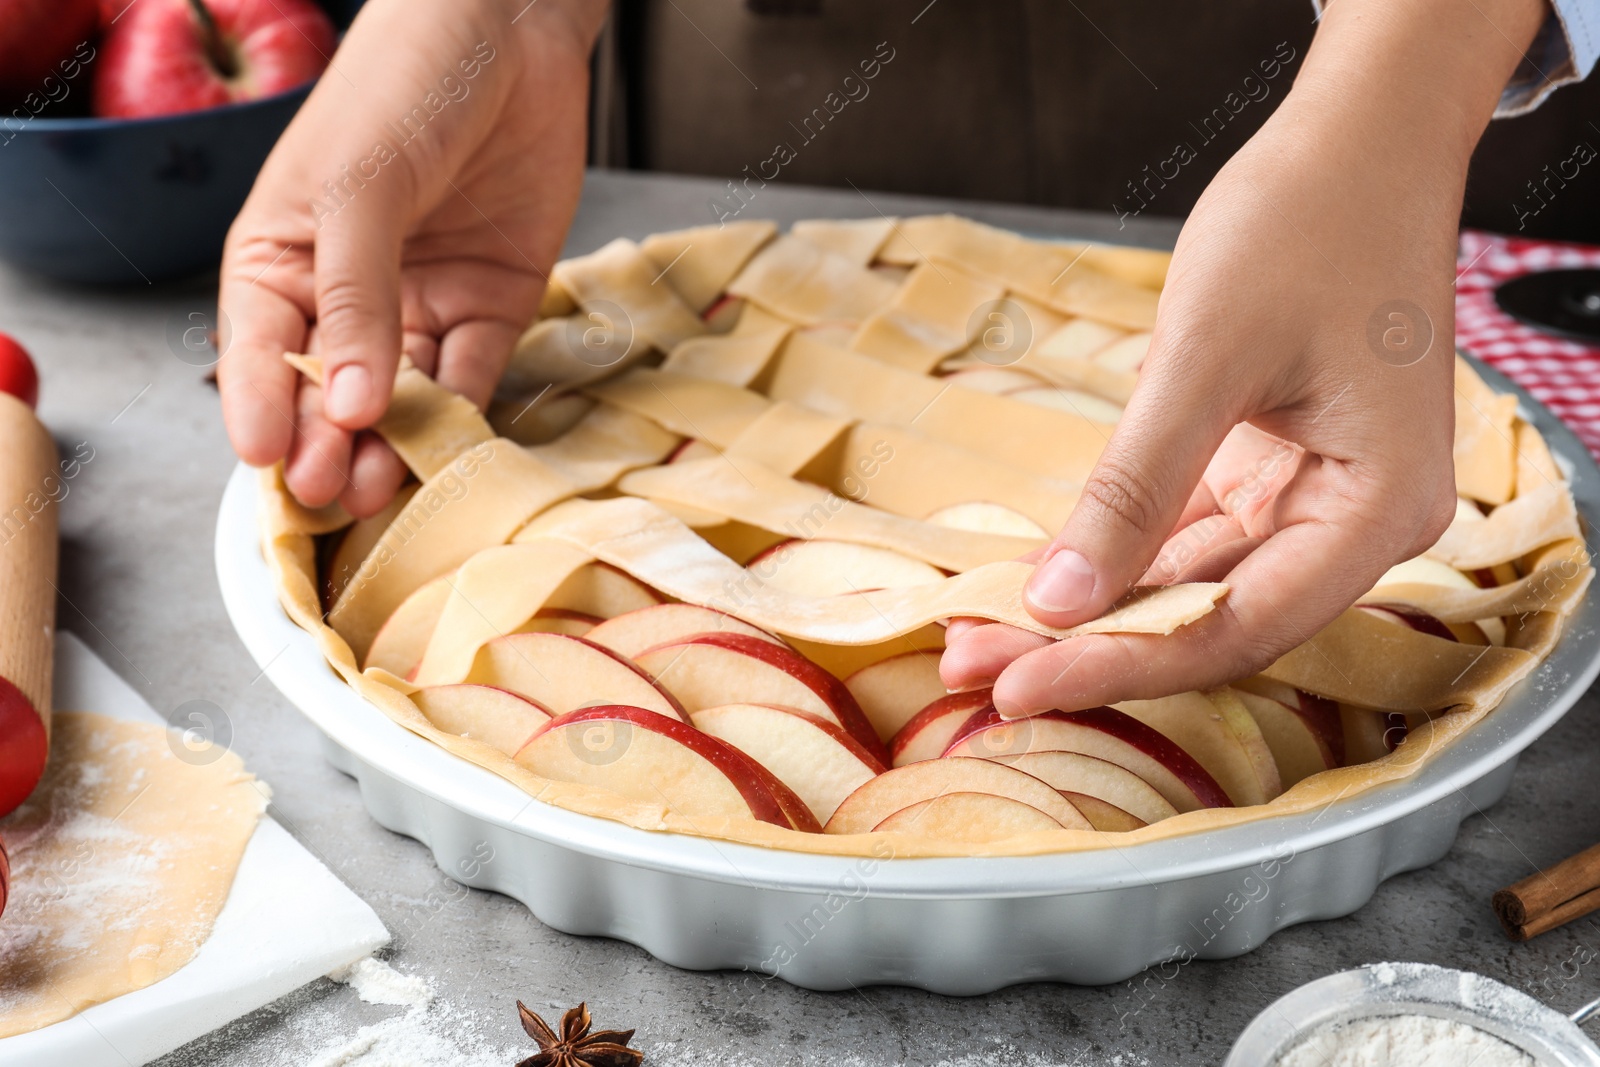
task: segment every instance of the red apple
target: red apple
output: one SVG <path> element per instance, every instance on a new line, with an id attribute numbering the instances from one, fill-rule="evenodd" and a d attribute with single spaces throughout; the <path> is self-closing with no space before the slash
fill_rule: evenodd
<path id="1" fill-rule="evenodd" d="M 606 619 L 661 603 L 662 598 L 652 587 L 610 564 L 596 562 L 584 565 L 562 583 L 542 606 L 547 609 L 562 609 Z"/>
<path id="2" fill-rule="evenodd" d="M 0 817 L 8 814 L 23 802 L 35 788 L 45 768 L 48 754 L 48 742 L 41 716 L 19 689 L 5 678 L 0 677 Z"/>
<path id="3" fill-rule="evenodd" d="M 849 793 L 887 768 L 832 721 L 791 708 L 751 704 L 731 704 L 692 713 L 693 725 L 708 735 L 727 742 L 767 769 L 804 800 L 819 822 L 825 822 Z"/>
<path id="4" fill-rule="evenodd" d="M 100 13 L 96 0 L 0 0 L 0 104 L 22 104 L 32 109 L 31 95 L 42 102 L 61 92 L 59 85 L 65 84 L 72 64 L 93 57 L 89 45 L 97 29 Z"/>
<path id="5" fill-rule="evenodd" d="M 957 791 L 922 800 L 892 813 L 871 828 L 875 831 L 908 833 L 940 841 L 954 841 L 981 844 L 1029 833 L 1061 829 L 1062 824 L 1045 812 L 1027 803 L 991 793 Z"/>
<path id="6" fill-rule="evenodd" d="M 516 761 L 542 777 L 596 786 L 645 803 L 661 804 L 686 818 L 746 816 L 802 832 L 816 832 L 819 826 L 804 803 L 772 774 L 732 746 L 685 723 L 635 706 L 596 706 L 577 710 L 548 722 L 516 755 Z"/>
<path id="7" fill-rule="evenodd" d="M 584 637 L 631 659 L 656 646 L 681 640 L 700 633 L 713 632 L 736 632 L 782 645 L 780 639 L 733 616 L 688 603 L 666 603 L 644 607 L 604 620 Z"/>
<path id="8" fill-rule="evenodd" d="M 885 766 L 890 763 L 887 750 L 848 689 L 839 680 L 791 648 L 740 632 L 700 633 L 641 653 L 634 661 L 691 713 L 730 703 L 766 704 L 796 708 L 837 724 Z"/>
<path id="9" fill-rule="evenodd" d="M 525 697 L 500 688 L 470 683 L 425 687 L 410 697 L 431 724 L 442 731 L 482 742 L 512 758 L 536 732 L 553 718 L 548 709 Z"/>
<path id="10" fill-rule="evenodd" d="M 335 30 L 326 15 L 309 0 L 140 0 L 127 9 L 105 34 L 94 87 L 93 108 L 98 116 L 133 118 L 188 112 L 277 95 L 318 78 L 336 48 Z"/>
<path id="11" fill-rule="evenodd" d="M 16 397 L 31 408 L 36 406 L 38 395 L 38 379 L 35 365 L 26 350 L 8 335 L 0 333 L 0 391 Z M 0 33 L 4 32 L 5 0 L 0 0 Z M 0 71 L 4 71 L 3 46 L 0 46 Z"/>
<path id="12" fill-rule="evenodd" d="M 1084 797 L 1112 808 L 1143 825 L 1180 814 L 1155 788 L 1128 769 L 1098 757 L 1070 751 L 1046 750 L 1002 758 L 1001 762 L 1039 778 L 1065 794 L 1101 829 L 1097 805 L 1084 803 Z"/>
<path id="13" fill-rule="evenodd" d="M 1488 634 L 1479 624 L 1473 622 L 1457 623 L 1446 623 L 1431 614 L 1409 605 L 1390 603 L 1359 604 L 1360 609 L 1381 618 L 1405 624 L 1415 631 L 1455 642 L 1479 645 L 1484 645 L 1492 643 Z"/>
<path id="14" fill-rule="evenodd" d="M 945 695 L 947 691 L 938 671 L 939 653 L 917 650 L 893 655 L 863 668 L 843 680 L 882 739 L 887 743 L 917 714 L 930 703 Z"/>
<path id="15" fill-rule="evenodd" d="M 562 608 L 543 608 L 536 612 L 534 616 L 522 624 L 515 632 L 543 632 L 558 633 L 573 636 L 585 636 L 603 620 L 599 617 L 594 615 Z"/>
<path id="16" fill-rule="evenodd" d="M 410 678 L 420 663 L 452 591 L 451 575 L 442 575 L 424 584 L 407 596 L 377 631 L 362 668 L 380 667 L 402 678 Z"/>
<path id="17" fill-rule="evenodd" d="M 1200 808 L 1234 806 L 1231 798 L 1209 771 L 1172 739 L 1129 714 L 1105 706 L 1072 713 L 1052 711 L 1017 721 L 1002 720 L 992 706 L 978 712 L 959 728 L 945 754 L 949 756 L 974 756 L 1002 761 L 1030 752 L 1067 751 L 1096 756 L 1133 772 L 1148 783 L 1181 813 Z"/>
<path id="18" fill-rule="evenodd" d="M 952 744 L 958 731 L 978 713 L 992 711 L 992 687 L 948 694 L 929 703 L 904 724 L 893 737 L 890 746 L 891 762 L 894 767 L 940 757 Z"/>
<path id="19" fill-rule="evenodd" d="M 849 594 L 877 589 L 936 583 L 946 577 L 939 569 L 925 562 L 882 547 L 822 539 L 808 540 L 791 539 L 774 545 L 751 558 L 746 566 L 768 585 L 791 592 L 818 597 Z"/>
<path id="20" fill-rule="evenodd" d="M 1093 830 L 1093 826 L 1070 801 L 1050 785 L 1019 770 L 989 760 L 955 757 L 911 763 L 871 778 L 846 797 L 823 828 L 826 834 L 851 834 L 868 832 L 880 826 L 889 816 L 911 806 L 956 792 L 988 794 L 1017 801 L 1042 811 L 1063 828 Z"/>
<path id="21" fill-rule="evenodd" d="M 1287 788 L 1313 773 L 1343 765 L 1345 757 L 1345 732 L 1337 703 L 1282 683 L 1258 676 L 1235 683 L 1232 688 L 1256 720 L 1271 749 Z"/>
<path id="22" fill-rule="evenodd" d="M 501 688 L 528 699 L 559 716 L 590 705 L 627 705 L 688 722 L 682 706 L 635 664 L 608 649 L 576 636 L 550 632 L 512 633 L 486 642 L 478 651 L 465 681 Z"/>

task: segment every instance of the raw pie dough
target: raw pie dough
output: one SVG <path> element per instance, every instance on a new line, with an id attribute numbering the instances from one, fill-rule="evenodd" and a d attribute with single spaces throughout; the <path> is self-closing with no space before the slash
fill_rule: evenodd
<path id="1" fill-rule="evenodd" d="M 267 805 L 268 794 L 230 751 L 207 764 L 190 764 L 174 756 L 165 727 L 80 712 L 57 712 L 46 776 L 28 801 L 0 823 L 12 859 L 12 893 L 0 930 L 0 1038 L 33 1031 L 163 979 L 187 963 L 204 943 L 227 897 L 245 847 Z"/>
<path id="2" fill-rule="evenodd" d="M 488 418 L 407 364 L 379 430 L 417 479 L 380 516 L 355 523 L 336 506 L 310 511 L 291 498 L 277 469 L 262 472 L 264 548 L 289 616 L 315 637 L 334 670 L 398 723 L 552 804 L 642 827 L 813 852 L 867 854 L 886 834 L 807 834 L 750 817 L 688 812 L 572 781 L 541 778 L 488 743 L 435 726 L 412 699 L 422 687 L 467 681 L 486 643 L 530 625 L 609 564 L 669 599 L 714 608 L 781 638 L 838 676 L 909 650 L 937 658 L 940 619 L 972 615 L 1063 637 L 1031 619 L 1019 596 L 1030 567 L 1012 561 L 1062 523 L 1133 387 L 1153 323 L 1167 257 L 1143 250 L 1042 244 L 951 215 L 865 225 L 738 223 L 620 242 L 558 266 L 539 320 L 528 329 Z M 1366 600 L 1476 630 L 1490 645 L 1447 640 L 1358 607 L 1241 688 L 1290 687 L 1339 703 L 1345 720 L 1406 734 L 1407 742 L 1304 777 L 1278 796 L 1276 770 L 1264 770 L 1264 803 L 1201 808 L 1122 832 L 1022 828 L 1000 840 L 951 840 L 915 830 L 915 819 L 885 820 L 896 856 L 1041 853 L 1144 841 L 1312 807 L 1406 775 L 1483 716 L 1550 651 L 1592 576 L 1571 493 L 1538 432 L 1458 360 L 1456 467 L 1462 510 L 1428 558 L 1392 572 Z M 792 538 L 864 545 L 923 582 L 814 597 L 763 575 L 761 553 Z M 1147 589 L 1075 632 L 1170 633 L 1205 616 L 1227 592 L 1223 584 Z M 1250 694 L 1229 690 L 1119 706 L 1164 732 L 1182 737 L 1185 717 L 1250 723 Z M 620 309 L 632 320 L 628 357 L 604 368 L 585 365 L 561 342 Z M 1202 761 L 1262 761 L 1262 731 L 1252 756 L 1203 729 L 1182 746 Z M 1004 530 L 937 520 L 976 503 L 1001 506 Z M 1027 319 L 1023 340 L 995 331 L 995 311 Z M 310 379 L 321 376 L 314 357 L 288 356 Z"/>

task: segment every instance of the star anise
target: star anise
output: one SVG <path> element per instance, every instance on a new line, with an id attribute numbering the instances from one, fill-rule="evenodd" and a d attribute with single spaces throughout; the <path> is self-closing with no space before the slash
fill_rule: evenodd
<path id="1" fill-rule="evenodd" d="M 518 1000 L 517 1006 L 522 1027 L 540 1046 L 540 1052 L 520 1062 L 516 1067 L 636 1067 L 643 1062 L 643 1053 L 627 1046 L 635 1031 L 600 1031 L 590 1034 L 591 1019 L 585 1003 L 564 1013 L 561 1019 L 559 1034 Z"/>

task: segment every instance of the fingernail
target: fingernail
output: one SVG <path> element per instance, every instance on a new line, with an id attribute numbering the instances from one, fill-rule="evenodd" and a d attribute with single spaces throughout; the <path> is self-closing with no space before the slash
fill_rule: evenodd
<path id="1" fill-rule="evenodd" d="M 324 400 L 324 410 L 328 418 L 336 422 L 356 419 L 365 407 L 371 391 L 371 375 L 365 367 L 354 364 L 347 364 L 336 371 L 328 384 Z"/>
<path id="2" fill-rule="evenodd" d="M 996 710 L 1002 720 L 1014 720 L 1026 717 L 1029 713 L 1027 709 L 1018 704 L 1004 700 L 995 700 L 994 705 Z"/>
<path id="3" fill-rule="evenodd" d="M 1094 589 L 1095 579 L 1093 568 L 1087 559 L 1075 551 L 1063 548 L 1038 566 L 1026 585 L 1025 593 L 1032 605 L 1044 611 L 1057 612 L 1075 611 L 1087 604 Z"/>

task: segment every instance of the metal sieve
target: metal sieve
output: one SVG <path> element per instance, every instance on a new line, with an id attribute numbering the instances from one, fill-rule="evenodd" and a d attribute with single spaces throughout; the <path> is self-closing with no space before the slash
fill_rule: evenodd
<path id="1" fill-rule="evenodd" d="M 1223 1067 L 1269 1067 L 1322 1026 L 1378 1016 L 1421 1015 L 1458 1022 L 1488 1033 L 1527 1053 L 1540 1064 L 1552 1067 L 1600 1067 L 1600 1049 L 1579 1029 L 1579 1024 L 1600 1014 L 1600 998 L 1568 1016 L 1509 986 L 1473 972 L 1417 963 L 1380 963 L 1334 974 L 1301 986 L 1272 1003 L 1253 1020 L 1236 1041 Z"/>

